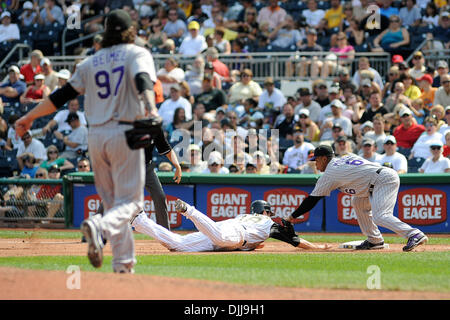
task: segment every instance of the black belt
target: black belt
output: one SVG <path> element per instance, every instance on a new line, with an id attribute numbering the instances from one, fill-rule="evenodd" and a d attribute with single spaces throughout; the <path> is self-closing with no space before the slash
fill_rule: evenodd
<path id="1" fill-rule="evenodd" d="M 369 187 L 369 192 L 372 196 L 372 193 L 374 188 L 374 184 L 371 184 Z M 385 168 L 382 167 L 380 168 L 375 172 L 378 174 Z"/>

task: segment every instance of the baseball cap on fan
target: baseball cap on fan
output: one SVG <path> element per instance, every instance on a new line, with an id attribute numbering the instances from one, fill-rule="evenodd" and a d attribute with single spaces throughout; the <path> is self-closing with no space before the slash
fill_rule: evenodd
<path id="1" fill-rule="evenodd" d="M 106 29 L 108 30 L 112 30 L 120 32 L 126 30 L 131 27 L 133 22 L 128 12 L 122 9 L 115 9 L 110 12 L 107 16 L 106 23 Z"/>
<path id="2" fill-rule="evenodd" d="M 321 156 L 332 157 L 334 156 L 334 152 L 330 145 L 319 145 L 314 151 L 314 156 L 309 160 L 312 161 L 316 160 L 317 157 Z"/>

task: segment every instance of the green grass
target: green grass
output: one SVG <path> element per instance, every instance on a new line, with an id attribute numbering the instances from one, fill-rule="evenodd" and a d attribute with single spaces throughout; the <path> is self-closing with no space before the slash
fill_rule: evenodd
<path id="1" fill-rule="evenodd" d="M 375 254 L 371 253 L 349 254 L 341 253 L 327 254 L 247 254 L 163 255 L 146 255 L 137 257 L 136 273 L 171 277 L 200 279 L 252 285 L 293 287 L 366 289 L 367 279 L 371 276 L 367 272 L 368 267 L 374 265 L 380 269 L 381 283 L 381 290 L 405 290 L 450 292 L 450 252 L 415 252 L 406 253 Z M 111 272 L 111 256 L 105 257 L 102 269 L 95 269 L 90 266 L 86 257 L 78 256 L 41 256 L 39 257 L 0 257 L 0 266 L 34 269 L 55 270 L 65 271 L 69 265 L 77 265 L 84 271 Z"/>
<path id="2" fill-rule="evenodd" d="M 378 253 L 307 253 L 289 254 L 255 253 L 251 254 L 241 253 L 191 255 L 187 254 L 147 255 L 137 257 L 136 273 L 171 277 L 200 279 L 252 285 L 292 287 L 327 288 L 367 289 L 366 283 L 371 274 L 367 274 L 368 267 L 373 265 L 380 268 L 381 290 L 405 290 L 450 292 L 450 251 L 443 252 Z M 105 257 L 103 267 L 97 270 L 92 267 L 85 256 L 38 256 L 34 257 L 0 257 L 0 266 L 33 269 L 56 270 L 65 271 L 69 265 L 77 265 L 84 271 L 111 272 L 111 256 Z M 0 238 L 25 238 L 80 239 L 81 233 L 75 232 L 38 230 L 22 231 L 0 231 Z M 313 242 L 341 242 L 362 239 L 362 234 L 348 235 L 315 235 L 303 234 L 302 237 Z M 450 244 L 450 237 L 430 238 L 430 244 Z M 386 243 L 405 243 L 404 239 L 393 236 L 385 236 Z M 142 235 L 136 234 L 135 239 L 149 239 Z"/>
<path id="3" fill-rule="evenodd" d="M 68 231 L 38 230 L 34 230 L 30 229 L 29 231 L 5 230 L 0 230 L 0 238 L 18 238 L 49 239 L 81 239 L 81 232 L 75 229 Z M 340 243 L 357 240 L 363 240 L 364 236 L 360 233 L 356 233 L 353 235 L 327 235 L 326 233 L 322 234 L 311 234 L 305 233 L 300 235 L 301 237 L 311 242 L 317 242 Z M 444 237 L 436 237 L 430 236 L 428 244 L 435 244 L 450 245 L 450 236 Z M 384 237 L 386 243 L 398 244 L 402 244 L 406 243 L 406 240 L 400 237 L 390 234 L 386 234 Z M 147 235 L 136 233 L 133 236 L 138 240 L 143 240 L 150 239 Z M 269 239 L 266 241 L 276 241 L 278 240 Z"/>

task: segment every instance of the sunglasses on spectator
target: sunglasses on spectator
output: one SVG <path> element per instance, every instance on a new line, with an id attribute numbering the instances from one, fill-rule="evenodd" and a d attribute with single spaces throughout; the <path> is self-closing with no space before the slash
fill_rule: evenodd
<path id="1" fill-rule="evenodd" d="M 420 59 L 423 57 L 421 56 L 414 56 L 413 59 Z"/>
<path id="2" fill-rule="evenodd" d="M 86 168 L 89 166 L 85 165 L 79 165 L 78 168 L 83 169 L 81 168 Z"/>
<path id="3" fill-rule="evenodd" d="M 365 145 L 362 146 L 364 147 L 371 147 L 373 145 L 369 144 L 365 144 Z"/>
<path id="4" fill-rule="evenodd" d="M 251 77 L 247 74 L 242 74 L 241 77 Z"/>
<path id="5" fill-rule="evenodd" d="M 396 73 L 389 73 L 389 76 L 395 76 L 399 74 Z"/>
<path id="6" fill-rule="evenodd" d="M 442 148 L 439 146 L 431 146 L 431 150 L 439 150 Z"/>
<path id="7" fill-rule="evenodd" d="M 257 13 L 253 12 L 248 12 L 247 15 L 254 15 Z"/>
<path id="8" fill-rule="evenodd" d="M 308 117 L 305 115 L 301 115 L 300 117 L 301 119 L 305 119 Z"/>
<path id="9" fill-rule="evenodd" d="M 443 82 L 441 83 L 445 84 L 450 83 L 450 80 L 441 81 Z"/>
<path id="10" fill-rule="evenodd" d="M 450 115 L 450 111 L 446 111 L 445 115 Z"/>
<path id="11" fill-rule="evenodd" d="M 56 154 L 59 152 L 57 151 L 48 151 L 49 154 Z"/>
<path id="12" fill-rule="evenodd" d="M 46 175 L 43 173 L 38 173 L 35 175 L 38 179 L 39 177 L 43 177 Z"/>
<path id="13" fill-rule="evenodd" d="M 427 123 L 426 122 L 425 127 L 431 127 L 435 125 L 432 123 Z"/>
<path id="14" fill-rule="evenodd" d="M 347 38 L 337 38 L 337 40 L 345 40 Z"/>
<path id="15" fill-rule="evenodd" d="M 390 141 L 389 141 L 384 144 L 386 145 L 394 145 L 394 143 Z"/>
<path id="16" fill-rule="evenodd" d="M 389 21 L 395 23 L 397 23 L 401 21 L 397 19 L 393 19 Z"/>

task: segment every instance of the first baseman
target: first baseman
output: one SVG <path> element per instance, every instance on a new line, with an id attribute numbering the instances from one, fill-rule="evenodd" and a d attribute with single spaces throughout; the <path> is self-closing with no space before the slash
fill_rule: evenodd
<path id="1" fill-rule="evenodd" d="M 186 252 L 221 251 L 248 251 L 253 250 L 261 246 L 264 241 L 271 237 L 285 242 L 297 247 L 307 249 L 328 249 L 329 245 L 316 245 L 298 237 L 295 233 L 291 223 L 284 221 L 284 225 L 276 223 L 272 220 L 273 213 L 270 206 L 266 201 L 258 200 L 251 202 L 251 214 L 241 214 L 233 218 L 218 222 L 213 221 L 209 217 L 183 201 L 178 199 L 175 206 L 176 210 L 191 220 L 199 231 L 184 235 L 176 234 L 157 224 L 144 213 L 138 215 L 130 222 L 137 232 L 146 234 L 155 239 L 171 251 Z"/>
<path id="2" fill-rule="evenodd" d="M 103 237 L 110 241 L 113 255 L 112 264 L 114 272 L 133 273 L 135 264 L 134 239 L 129 222 L 131 218 L 142 210 L 144 202 L 144 184 L 145 174 L 144 149 L 131 150 L 126 142 L 125 131 L 130 129 L 130 125 L 121 125 L 119 121 L 130 123 L 137 119 L 158 116 L 154 100 L 153 83 L 157 81 L 153 59 L 149 51 L 134 44 L 136 33 L 132 19 L 126 11 L 119 9 L 111 11 L 106 18 L 102 49 L 85 59 L 77 65 L 75 73 L 65 86 L 51 94 L 50 97 L 16 122 L 19 136 L 31 127 L 32 120 L 52 113 L 80 94 L 85 94 L 85 112 L 89 126 L 88 146 L 94 174 L 96 189 L 103 202 L 105 212 L 103 216 L 96 215 L 82 222 L 81 229 L 88 243 L 88 258 L 94 267 L 99 268 L 103 261 Z"/>
<path id="3" fill-rule="evenodd" d="M 355 248 L 361 250 L 384 248 L 384 240 L 377 226 L 381 226 L 391 230 L 403 237 L 408 239 L 407 244 L 403 247 L 403 251 L 410 251 L 419 245 L 425 243 L 428 239 L 426 235 L 418 229 L 412 227 L 398 219 L 393 214 L 399 188 L 400 180 L 396 171 L 390 168 L 384 167 L 377 163 L 371 162 L 355 155 L 349 155 L 339 158 L 335 158 L 332 148 L 326 145 L 321 145 L 315 149 L 312 161 L 316 160 L 316 166 L 323 174 L 318 180 L 314 189 L 311 193 L 291 215 L 287 220 L 292 222 L 295 218 L 304 214 L 312 209 L 320 199 L 329 195 L 335 189 L 353 196 L 352 205 L 355 210 L 358 222 L 362 232 L 368 239 Z"/>

